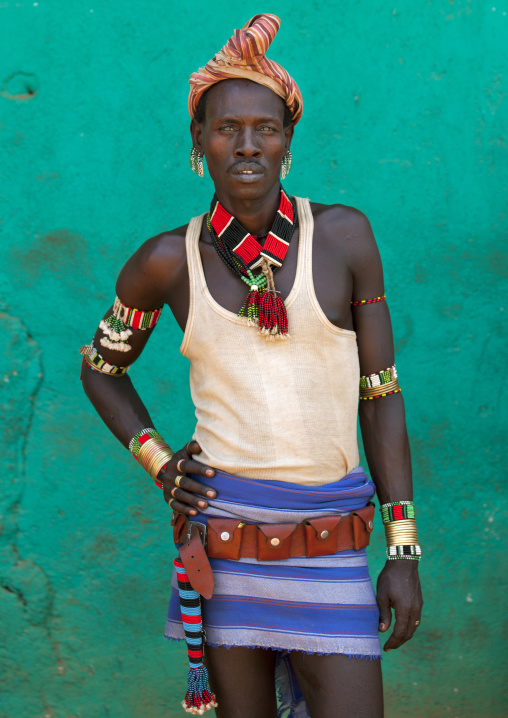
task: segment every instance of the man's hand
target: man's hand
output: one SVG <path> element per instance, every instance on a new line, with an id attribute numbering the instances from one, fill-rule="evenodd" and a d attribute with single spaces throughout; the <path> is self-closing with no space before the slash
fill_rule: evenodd
<path id="1" fill-rule="evenodd" d="M 423 602 L 418 572 L 418 562 L 413 560 L 388 560 L 379 576 L 377 584 L 377 602 L 380 610 L 379 631 L 384 633 L 389 629 L 392 618 L 391 609 L 395 609 L 395 624 L 393 632 L 384 646 L 384 650 L 388 651 L 399 647 L 412 638 L 417 626 L 420 621 Z"/>
<path id="2" fill-rule="evenodd" d="M 202 484 L 186 476 L 187 472 L 211 478 L 215 475 L 215 471 L 210 467 L 192 459 L 191 455 L 201 453 L 200 445 L 195 441 L 191 441 L 184 448 L 176 452 L 168 464 L 162 477 L 164 498 L 171 508 L 180 513 L 190 516 L 195 516 L 198 512 L 207 508 L 209 502 L 199 497 L 216 498 L 216 491 L 210 487 Z"/>

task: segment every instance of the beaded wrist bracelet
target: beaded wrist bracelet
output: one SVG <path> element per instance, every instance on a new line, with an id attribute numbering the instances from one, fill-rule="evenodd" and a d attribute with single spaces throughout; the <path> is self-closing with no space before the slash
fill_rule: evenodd
<path id="1" fill-rule="evenodd" d="M 131 453 L 132 453 L 136 459 L 142 446 L 142 444 L 150 438 L 156 438 L 162 440 L 162 436 L 153 428 L 145 428 L 139 432 L 130 440 L 128 448 Z M 141 437 L 146 436 L 144 435 L 148 435 L 146 439 L 141 440 Z"/>
<path id="2" fill-rule="evenodd" d="M 174 453 L 158 432 L 152 428 L 145 428 L 136 434 L 129 443 L 129 449 L 135 458 L 151 476 L 159 488 L 163 488 L 161 478 L 161 476 L 166 467 L 169 460 L 173 457 Z"/>
<path id="3" fill-rule="evenodd" d="M 112 365 L 105 361 L 91 342 L 91 343 L 80 348 L 80 353 L 89 366 L 94 370 L 108 375 L 117 377 L 125 375 L 128 370 L 129 370 L 130 366 L 124 367 L 120 367 Z"/>
<path id="4" fill-rule="evenodd" d="M 414 501 L 405 501 L 389 502 L 381 505 L 380 509 L 385 530 L 387 545 L 387 558 L 390 560 L 401 559 L 410 559 L 419 561 L 421 556 L 421 549 L 419 545 L 415 518 Z"/>
<path id="5" fill-rule="evenodd" d="M 395 365 L 380 372 L 360 377 L 360 400 L 366 400 L 373 399 L 400 392 L 400 387 L 398 383 L 398 375 Z"/>
<path id="6" fill-rule="evenodd" d="M 414 502 L 412 501 L 399 501 L 397 502 L 391 502 L 383 504 L 380 508 L 383 524 L 390 522 L 406 519 L 415 519 Z"/>
<path id="7" fill-rule="evenodd" d="M 406 559 L 420 561 L 421 557 L 421 549 L 419 545 L 393 545 L 387 547 L 386 555 L 388 560 Z"/>
<path id="8" fill-rule="evenodd" d="M 384 296 L 372 298 L 364 300 L 356 301 L 352 301 L 351 303 L 352 307 L 354 307 L 381 302 L 386 300 L 386 295 L 382 295 Z"/>

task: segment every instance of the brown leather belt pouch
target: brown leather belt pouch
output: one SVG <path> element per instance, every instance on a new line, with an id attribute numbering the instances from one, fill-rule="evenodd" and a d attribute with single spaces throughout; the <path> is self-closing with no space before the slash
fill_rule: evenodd
<path id="1" fill-rule="evenodd" d="M 299 524 L 292 523 L 270 524 L 247 524 L 237 519 L 209 518 L 207 522 L 208 530 L 208 538 L 207 553 L 209 557 L 234 560 L 241 558 L 255 558 L 260 561 L 282 560 L 287 558 L 305 556 L 309 558 L 334 554 L 340 551 L 365 548 L 369 543 L 372 530 L 375 508 L 372 502 L 363 508 L 346 515 L 325 516 L 306 520 Z"/>
<path id="2" fill-rule="evenodd" d="M 218 558 L 224 558 L 237 561 L 240 557 L 240 550 L 245 522 L 233 519 L 209 518 L 207 522 L 208 532 L 207 553 L 209 557 Z"/>
<path id="3" fill-rule="evenodd" d="M 291 537 L 297 526 L 297 523 L 286 523 L 282 524 L 258 524 L 256 537 L 257 539 L 257 558 L 261 561 L 282 560 L 290 558 L 291 541 Z"/>
<path id="4" fill-rule="evenodd" d="M 306 553 L 307 557 L 314 557 L 332 554 L 337 552 L 339 522 L 342 520 L 342 516 L 327 516 L 308 520 L 304 523 L 306 547 Z"/>

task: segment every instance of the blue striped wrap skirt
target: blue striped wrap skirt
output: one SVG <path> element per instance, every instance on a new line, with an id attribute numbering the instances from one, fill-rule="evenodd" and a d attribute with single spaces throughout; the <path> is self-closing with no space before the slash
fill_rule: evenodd
<path id="1" fill-rule="evenodd" d="M 287 660 L 287 652 L 294 651 L 321 654 L 344 654 L 352 658 L 381 658 L 381 649 L 378 631 L 379 614 L 372 582 L 369 574 L 365 549 L 344 551 L 333 555 L 310 558 L 299 557 L 275 561 L 209 559 L 216 582 L 211 600 L 202 599 L 202 613 L 207 645 L 232 647 L 236 646 L 269 648 L 280 652 L 277 675 L 279 693 L 286 687 L 285 705 L 294 707 L 290 716 L 306 716 L 305 708 L 298 709 L 300 696 Z M 359 466 L 337 482 L 316 487 L 273 481 L 240 478 L 217 470 L 214 478 L 207 481 L 217 492 L 216 500 L 210 500 L 207 510 L 193 519 L 205 523 L 208 517 L 237 518 L 252 523 L 298 523 L 308 518 L 350 512 L 364 507 L 375 494 L 375 486 Z M 166 638 L 184 640 L 177 582 L 174 572 L 165 633 Z M 203 477 L 191 475 L 195 480 L 203 482 Z"/>

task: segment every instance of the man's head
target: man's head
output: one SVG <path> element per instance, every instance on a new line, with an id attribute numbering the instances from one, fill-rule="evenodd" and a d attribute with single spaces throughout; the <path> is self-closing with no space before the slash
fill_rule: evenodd
<path id="1" fill-rule="evenodd" d="M 189 111 L 192 119 L 191 130 L 194 148 L 205 155 L 208 168 L 219 194 L 223 191 L 228 194 L 246 199 L 260 197 L 278 181 L 283 158 L 289 149 L 294 127 L 301 117 L 303 104 L 298 86 L 284 69 L 265 55 L 280 26 L 280 19 L 273 15 L 256 15 L 241 30 L 237 30 L 228 42 L 214 58 L 190 78 Z"/>
<path id="2" fill-rule="evenodd" d="M 269 89 L 249 80 L 223 80 L 212 86 L 207 92 L 200 111 L 191 124 L 193 146 L 206 157 L 207 167 L 219 197 L 231 196 L 240 199 L 254 199 L 266 195 L 279 181 L 282 161 L 290 147 L 293 131 L 291 118 L 282 99 Z"/>

